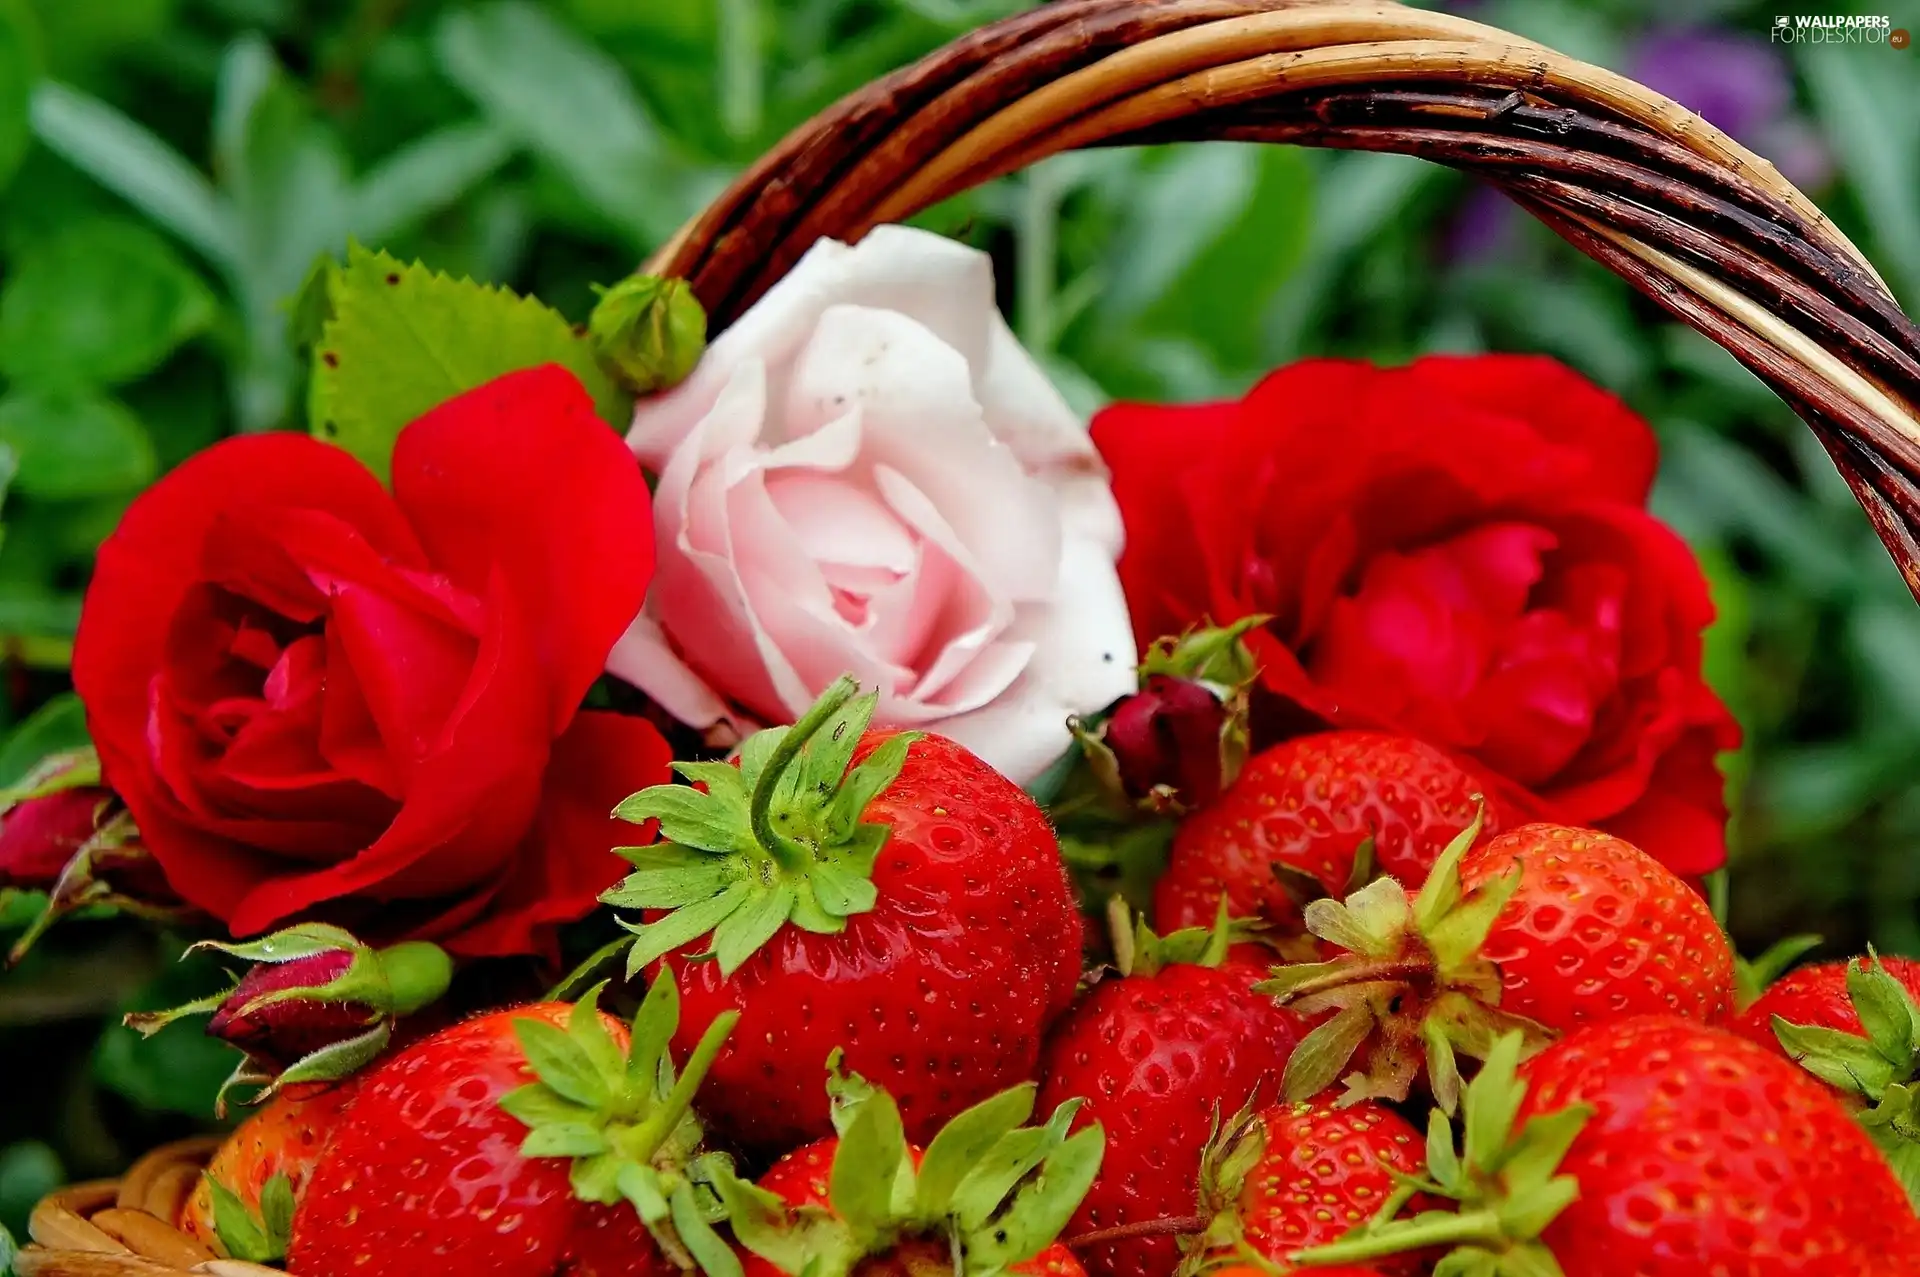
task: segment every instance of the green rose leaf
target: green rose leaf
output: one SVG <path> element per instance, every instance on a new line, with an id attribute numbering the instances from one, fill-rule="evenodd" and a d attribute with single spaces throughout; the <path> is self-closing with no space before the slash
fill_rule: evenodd
<path id="1" fill-rule="evenodd" d="M 322 273 L 328 292 L 324 303 L 309 295 L 302 298 L 303 315 L 326 314 L 316 345 L 308 411 L 313 434 L 347 449 L 385 479 L 394 442 L 403 426 L 449 399 L 513 371 L 557 362 L 581 380 L 610 424 L 625 429 L 628 411 L 620 393 L 599 367 L 588 344 L 557 311 L 506 290 L 446 276 L 352 244 L 344 268 Z"/>
<path id="2" fill-rule="evenodd" d="M 163 238 L 131 219 L 97 217 L 66 228 L 24 254 L 0 298 L 0 373 L 18 384 L 50 388 L 85 387 L 119 384 L 151 373 L 183 343 L 206 329 L 216 318 L 218 306 L 204 281 Z"/>

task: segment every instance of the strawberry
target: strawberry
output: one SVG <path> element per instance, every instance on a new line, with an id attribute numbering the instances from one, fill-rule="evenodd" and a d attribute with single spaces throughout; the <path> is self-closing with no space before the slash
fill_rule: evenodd
<path id="1" fill-rule="evenodd" d="M 1879 970 L 1890 976 L 1909 998 L 1920 997 L 1920 961 L 1905 958 L 1872 956 L 1870 968 L 1859 959 L 1812 964 L 1794 970 L 1764 990 L 1741 1014 L 1729 1021 L 1728 1028 L 1769 1049 L 1792 1056 L 1777 1039 L 1775 1019 L 1791 1025 L 1818 1028 L 1856 1037 L 1865 1032 L 1852 989 L 1864 971 Z"/>
<path id="2" fill-rule="evenodd" d="M 718 1206 L 700 1186 L 717 1162 L 699 1151 L 703 1136 L 689 1104 L 732 1020 L 717 1019 L 676 1080 L 666 1050 L 677 1019 L 677 987 L 669 977 L 651 987 L 630 1031 L 597 1009 L 594 995 L 577 1004 L 541 1003 L 488 1014 L 454 1025 L 400 1052 L 364 1078 L 351 1108 L 319 1162 L 293 1219 L 289 1268 L 303 1277 L 362 1277 L 367 1273 L 455 1272 L 493 1277 L 549 1277 L 567 1260 L 584 1277 L 641 1277 L 699 1263 L 714 1277 L 738 1272 L 706 1219 Z M 624 1248 L 624 1264 L 604 1262 Z"/>
<path id="3" fill-rule="evenodd" d="M 1129 1228 L 1194 1216 L 1202 1151 L 1220 1116 L 1273 1096 L 1288 1056 L 1307 1029 L 1297 1016 L 1250 990 L 1266 973 L 1228 960 L 1229 941 L 1237 932 L 1222 912 L 1214 927 L 1158 937 L 1116 900 L 1111 916 L 1119 978 L 1102 980 L 1054 1026 L 1043 1053 L 1040 1107 L 1048 1112 L 1069 1099 L 1083 1099 L 1082 1120 L 1100 1120 L 1108 1135 L 1100 1174 L 1072 1222 L 1075 1234 Z M 1077 1248 L 1088 1271 L 1106 1277 L 1162 1277 L 1176 1263 L 1177 1247 L 1171 1234 L 1133 1237 Z"/>
<path id="4" fill-rule="evenodd" d="M 1348 951 L 1331 961 L 1283 968 L 1262 988 L 1307 1014 L 1336 1012 L 1293 1054 L 1285 1084 L 1288 1096 L 1312 1095 L 1333 1082 L 1358 1053 L 1362 1067 L 1346 1081 L 1354 1096 L 1403 1099 L 1424 1061 L 1441 1109 L 1451 1113 L 1460 1091 L 1456 1052 L 1479 1056 L 1506 1030 L 1521 1030 L 1530 1048 L 1590 1023 L 1657 1011 L 1710 1021 L 1727 1014 L 1733 993 L 1733 954 L 1704 899 L 1655 859 L 1611 835 L 1550 824 L 1530 824 L 1476 846 L 1477 822 L 1450 845 L 1415 900 L 1393 879 L 1381 879 L 1341 903 L 1317 900 L 1305 913 L 1312 932 Z"/>
<path id="5" fill-rule="evenodd" d="M 722 1013 L 738 1012 L 742 1025 L 713 1065 L 717 1103 L 707 1115 L 717 1130 L 754 1149 L 787 1149 L 831 1132 L 827 1101 L 805 1078 L 834 1051 L 896 1096 L 911 1139 L 924 1140 L 953 1114 L 1034 1073 L 1044 1029 L 1072 1000 L 1080 969 L 1081 923 L 1057 842 L 1044 813 L 1026 793 L 956 743 L 933 735 L 865 731 L 878 700 L 843 678 L 791 728 L 761 732 L 741 745 L 736 763 L 677 763 L 676 770 L 705 789 L 670 784 L 646 790 L 623 803 L 617 814 L 636 822 L 658 819 L 664 843 L 622 850 L 637 870 L 603 899 L 647 911 L 627 959 L 630 974 L 674 952 L 686 1011 L 677 1042 L 684 1048 Z"/>
<path id="6" fill-rule="evenodd" d="M 1812 965 L 1789 974 L 1762 994 L 1731 1026 L 1735 1032 L 1795 1061 L 1829 1086 L 1857 1118 L 1889 1162 L 1916 1208 L 1920 1208 L 1920 1001 L 1920 961 L 1871 955 L 1867 960 Z"/>
<path id="7" fill-rule="evenodd" d="M 1518 1069 L 1524 1040 L 1512 1033 L 1495 1045 L 1465 1095 L 1465 1148 L 1456 1152 L 1445 1117 L 1435 1111 L 1428 1140 L 1430 1177 L 1419 1188 L 1457 1200 L 1459 1210 L 1424 1212 L 1301 1256 L 1316 1263 L 1366 1261 L 1420 1247 L 1455 1246 L 1440 1271 L 1508 1276 L 1555 1273 L 1568 1277 L 1699 1277 L 1704 1273 L 1744 1277 L 1894 1277 L 1911 1273 L 1920 1227 L 1883 1159 L 1829 1093 L 1792 1065 L 1735 1034 L 1674 1016 L 1654 1015 L 1594 1024 L 1550 1046 Z"/>
<path id="8" fill-rule="evenodd" d="M 1409 1200 L 1398 1184 L 1422 1169 L 1422 1136 L 1393 1110 L 1371 1102 L 1342 1107 L 1324 1097 L 1240 1113 L 1208 1150 L 1203 1208 L 1209 1218 L 1204 1233 L 1185 1242 L 1180 1277 L 1203 1273 L 1213 1276 L 1246 1260 L 1290 1271 L 1291 1255 L 1305 1248 L 1332 1242 Z M 1409 1271 L 1413 1260 L 1395 1255 L 1380 1271 L 1397 1275 Z"/>
<path id="9" fill-rule="evenodd" d="M 1175 836 L 1169 866 L 1156 891 L 1154 921 L 1161 932 L 1208 924 L 1223 894 L 1235 917 L 1257 917 L 1297 931 L 1300 913 L 1297 897 L 1351 891 L 1359 849 L 1371 842 L 1371 863 L 1416 890 L 1446 844 L 1474 819 L 1477 798 L 1488 791 L 1480 779 L 1443 752 L 1414 739 L 1375 732 L 1333 731 L 1295 738 L 1255 755 L 1219 799 L 1185 819 Z M 1493 806 L 1483 819 L 1488 828 L 1498 828 L 1502 812 Z"/>
<path id="10" fill-rule="evenodd" d="M 1022 1127 L 1034 1110 L 1036 1088 L 1030 1083 L 1003 1092 L 959 1114 L 922 1149 L 908 1142 L 901 1111 L 889 1094 L 858 1077 L 842 1074 L 837 1053 L 830 1062 L 829 1096 L 836 1134 L 787 1153 L 754 1185 L 721 1170 L 714 1179 L 741 1248 L 744 1277 L 941 1277 L 1008 1272 L 1036 1277 L 1084 1277 L 1084 1270 L 1057 1237 L 1079 1204 L 1100 1165 L 1104 1137 L 1097 1123 L 1069 1136 L 1079 1102 L 1065 1103 L 1041 1128 Z"/>
<path id="11" fill-rule="evenodd" d="M 291 1217 L 305 1184 L 355 1091 L 351 1081 L 335 1085 L 307 1085 L 288 1088 L 251 1116 L 223 1141 L 182 1209 L 177 1225 L 182 1232 L 227 1257 L 262 1264 L 276 1263 L 285 1257 Z"/>

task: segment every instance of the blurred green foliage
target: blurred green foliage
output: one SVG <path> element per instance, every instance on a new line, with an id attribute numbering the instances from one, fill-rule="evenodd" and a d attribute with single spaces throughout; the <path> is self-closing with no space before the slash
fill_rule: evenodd
<path id="1" fill-rule="evenodd" d="M 134 494 L 168 467 L 224 434 L 299 424 L 305 377 L 287 344 L 288 303 L 316 256 L 356 238 L 459 276 L 512 285 L 584 320 L 595 284 L 617 280 L 786 130 L 843 93 L 1020 4 L 1005 0 L 0 0 L 0 444 L 17 463 L 0 552 L 1 770 L 12 774 L 78 725 L 71 700 L 32 714 L 61 688 L 91 554 Z M 1747 725 L 1748 745 L 1729 764 L 1736 797 L 1734 927 L 1745 948 L 1797 929 L 1920 955 L 1920 614 L 1820 449 L 1786 409 L 1719 348 L 1678 327 L 1540 228 L 1503 215 L 1459 175 L 1404 158 L 1218 146 L 1067 155 L 933 211 L 923 221 L 993 251 L 1016 328 L 1082 408 L 1119 396 L 1183 399 L 1239 393 L 1270 367 L 1307 354 L 1343 353 L 1396 362 L 1430 350 L 1540 350 L 1560 357 L 1615 391 L 1656 424 L 1666 450 L 1657 506 L 1702 552 L 1723 612 L 1708 646 L 1712 677 Z M 0 982 L 0 1043 L 11 1099 L 0 1107 L 0 1223 L 19 1232 L 32 1199 L 63 1178 L 110 1172 L 141 1148 L 201 1121 L 227 1064 L 189 1029 L 132 1052 L 119 1012 L 200 991 L 209 971 L 172 965 L 178 948 L 134 927 L 72 923 Z M 1776 66 L 1778 143 L 1812 149 L 1812 192 L 1880 266 L 1910 310 L 1920 308 L 1920 52 L 1811 47 Z M 1677 23 L 1764 44 L 1775 6 L 1744 0 L 1485 0 L 1460 9 L 1629 72 L 1649 40 Z M 32 902 L 0 910 L 0 929 L 19 927 Z"/>

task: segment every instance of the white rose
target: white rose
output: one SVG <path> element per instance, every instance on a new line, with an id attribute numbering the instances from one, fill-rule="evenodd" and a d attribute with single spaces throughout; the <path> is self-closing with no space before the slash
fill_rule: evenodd
<path id="1" fill-rule="evenodd" d="M 613 650 L 608 666 L 683 721 L 701 727 L 792 721 L 843 672 L 880 691 L 876 724 L 931 730 L 955 739 L 1019 782 L 1031 780 L 1070 745 L 1067 717 L 1096 711 L 1133 690 L 1136 652 L 1115 565 L 1123 534 L 1105 469 L 1080 422 L 1010 331 L 996 309 L 991 264 L 986 255 L 929 233 L 889 225 L 852 247 L 826 240 L 713 344 L 687 382 L 638 406 L 628 445 L 659 481 L 654 503 L 659 563 L 643 613 Z"/>

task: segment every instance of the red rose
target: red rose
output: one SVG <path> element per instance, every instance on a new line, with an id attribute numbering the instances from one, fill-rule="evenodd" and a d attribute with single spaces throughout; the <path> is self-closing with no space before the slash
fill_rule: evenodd
<path id="1" fill-rule="evenodd" d="M 1657 457 L 1650 429 L 1618 401 L 1545 357 L 1430 357 L 1398 370 L 1339 360 L 1310 360 L 1276 372 L 1240 402 L 1183 407 L 1113 406 L 1095 418 L 1092 433 L 1112 472 L 1128 540 L 1120 571 L 1141 643 L 1197 625 L 1270 613 L 1271 624 L 1249 636 L 1265 688 L 1325 723 L 1402 730 L 1479 760 L 1540 815 L 1609 829 L 1692 876 L 1724 862 L 1725 803 L 1715 754 L 1738 744 L 1738 726 L 1701 677 L 1701 632 L 1713 616 L 1706 585 L 1691 551 L 1644 508 Z"/>
<path id="2" fill-rule="evenodd" d="M 649 494 L 634 460 L 570 374 L 551 366 L 509 375 L 442 405 L 402 431 L 394 452 L 391 494 L 347 452 L 298 434 L 229 439 L 188 461 L 137 500 L 101 551 L 78 631 L 73 671 L 108 783 L 127 803 L 146 843 L 179 894 L 247 936 L 296 916 L 324 916 L 375 936 L 431 938 L 466 957 L 540 951 L 556 924 L 582 916 L 625 868 L 608 850 L 623 838 L 608 813 L 622 797 L 667 778 L 668 747 L 651 724 L 628 716 L 576 711 L 615 641 L 636 614 L 652 570 Z"/>

